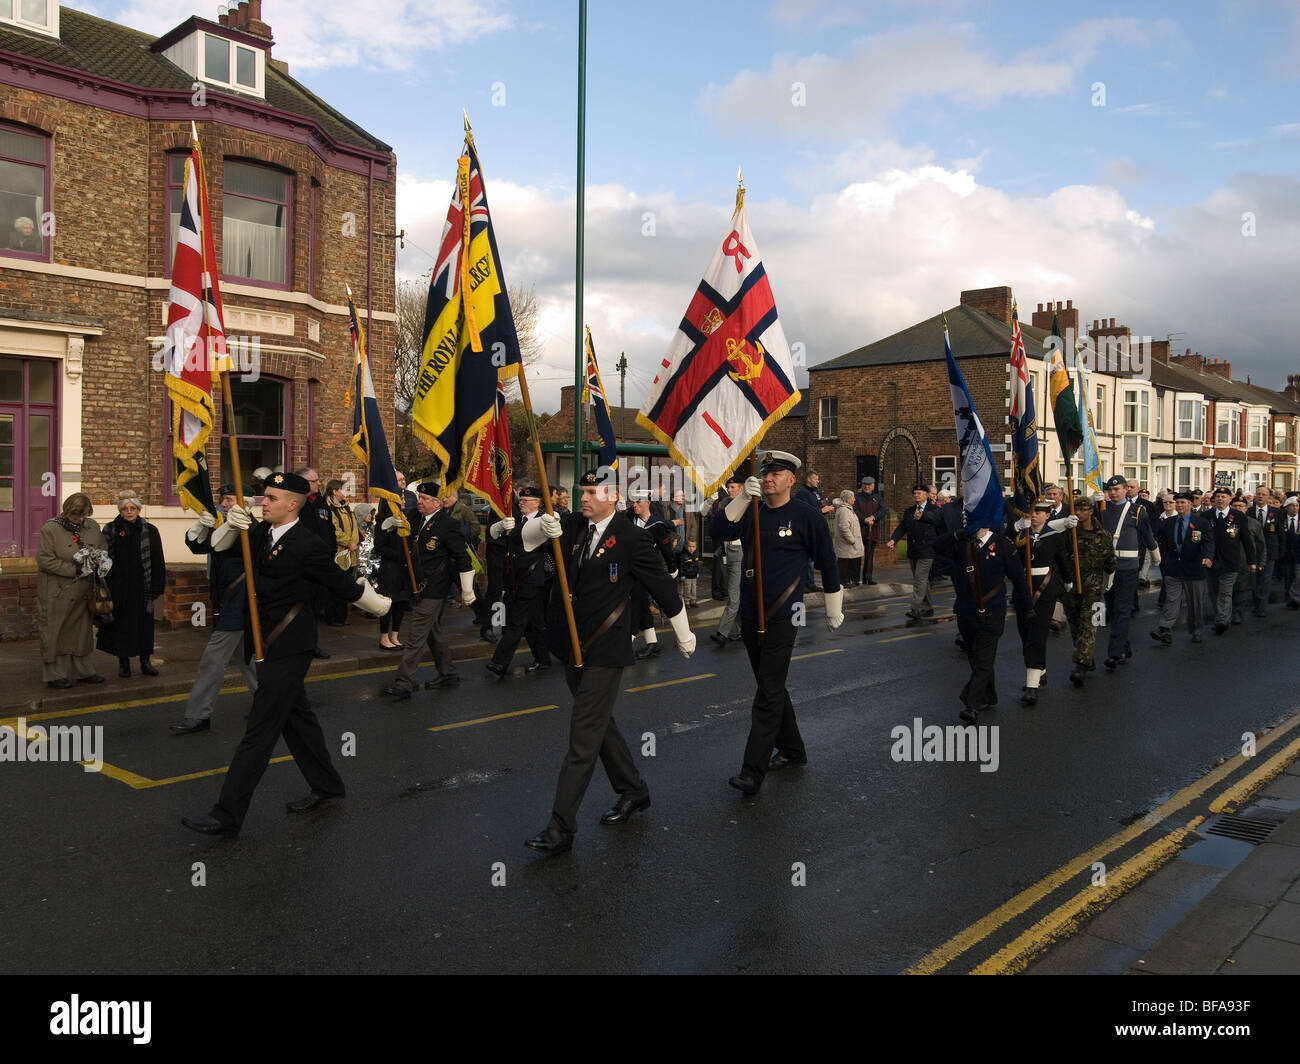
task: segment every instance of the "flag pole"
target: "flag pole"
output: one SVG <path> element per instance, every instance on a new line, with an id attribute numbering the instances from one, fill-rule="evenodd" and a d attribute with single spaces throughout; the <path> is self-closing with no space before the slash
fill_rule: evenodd
<path id="1" fill-rule="evenodd" d="M 757 613 L 757 634 L 760 641 L 764 639 L 766 616 L 763 587 L 760 530 L 759 526 L 760 506 L 758 497 L 752 497 L 751 502 L 755 598 Z M 738 165 L 737 178 L 738 185 L 732 219 L 734 220 L 744 205 L 745 190 L 742 167 Z M 758 462 L 757 457 L 760 441 L 756 441 L 754 450 L 751 456 L 751 476 L 758 478 Z"/>
<path id="2" fill-rule="evenodd" d="M 520 388 L 534 459 L 538 472 L 543 505 L 547 514 L 554 516 L 551 494 L 531 403 L 524 367 L 521 362 L 517 378 Z M 573 652 L 575 668 L 583 668 L 582 648 L 578 636 L 560 538 L 553 538 L 551 542 L 556 568 L 556 575 L 560 585 L 560 591 Z M 581 392 L 575 392 L 575 409 L 581 398 Z M 575 456 L 575 465 L 581 460 Z"/>
<path id="3" fill-rule="evenodd" d="M 207 256 L 210 218 L 207 212 L 208 199 L 204 163 L 196 125 L 192 122 L 193 144 L 199 163 L 196 179 L 204 212 L 204 232 L 200 241 L 203 264 L 202 280 L 204 305 L 203 314 L 204 357 L 211 358 L 209 308 L 212 304 L 210 287 L 216 265 L 209 261 Z M 233 402 L 229 381 L 229 356 L 224 351 L 220 367 L 223 406 L 223 418 L 229 447 L 233 485 L 237 502 L 241 508 L 247 509 L 243 494 Z M 263 650 L 254 578 L 250 541 L 247 529 L 240 529 L 240 537 L 255 663 L 263 661 Z"/>

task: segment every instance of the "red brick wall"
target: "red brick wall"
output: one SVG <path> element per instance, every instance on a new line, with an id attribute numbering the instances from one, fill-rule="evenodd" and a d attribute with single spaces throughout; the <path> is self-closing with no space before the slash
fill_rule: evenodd
<path id="1" fill-rule="evenodd" d="M 37 573 L 24 573 L 0 576 L 0 641 L 8 641 L 38 637 Z"/>

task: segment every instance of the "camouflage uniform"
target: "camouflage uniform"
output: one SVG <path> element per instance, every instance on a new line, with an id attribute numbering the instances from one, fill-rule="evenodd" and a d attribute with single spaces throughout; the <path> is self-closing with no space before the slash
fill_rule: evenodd
<path id="1" fill-rule="evenodd" d="M 1070 586 L 1062 594 L 1062 601 L 1074 643 L 1073 662 L 1088 668 L 1093 668 L 1096 632 L 1094 621 L 1095 604 L 1103 601 L 1107 575 L 1116 569 L 1116 558 L 1110 535 L 1094 517 L 1092 531 L 1086 531 L 1081 525 L 1076 528 L 1078 542 L 1079 568 L 1083 584 L 1082 588 L 1074 586 L 1073 549 L 1065 551 L 1063 560 Z"/>

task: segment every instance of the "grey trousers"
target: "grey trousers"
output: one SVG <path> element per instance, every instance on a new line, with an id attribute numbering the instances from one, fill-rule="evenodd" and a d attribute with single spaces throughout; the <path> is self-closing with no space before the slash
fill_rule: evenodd
<path id="1" fill-rule="evenodd" d="M 250 692 L 255 692 L 257 688 L 257 675 L 250 662 L 245 662 L 243 652 L 243 630 L 213 630 L 198 664 L 194 685 L 186 705 L 183 721 L 191 723 L 210 719 L 231 657 L 238 651 L 238 665 Z"/>
<path id="2" fill-rule="evenodd" d="M 1292 564 L 1291 581 L 1288 596 L 1288 603 L 1300 603 L 1300 563 Z"/>
<path id="3" fill-rule="evenodd" d="M 934 559 L 909 559 L 911 566 L 913 578 L 913 590 L 910 608 L 909 612 L 915 615 L 934 612 L 929 589 L 930 573 L 934 563 Z"/>
<path id="4" fill-rule="evenodd" d="M 1255 573 L 1254 598 L 1254 609 L 1257 614 L 1265 613 L 1268 603 L 1273 581 L 1275 563 L 1272 559 L 1262 565 Z"/>
<path id="5" fill-rule="evenodd" d="M 719 621 L 717 631 L 726 638 L 731 640 L 740 639 L 741 633 L 738 616 L 742 577 L 743 551 L 738 549 L 726 548 L 727 604 Z"/>
<path id="6" fill-rule="evenodd" d="M 394 684 L 415 689 L 414 675 L 427 646 L 432 651 L 438 674 L 445 676 L 457 674 L 446 640 L 439 623 L 446 601 L 441 598 L 420 597 L 408 612 L 409 624 L 405 646 Z"/>
<path id="7" fill-rule="evenodd" d="M 1181 577 L 1165 574 L 1164 579 L 1165 598 L 1159 617 L 1159 628 L 1171 630 L 1176 626 L 1183 603 L 1186 598 L 1188 628 L 1189 634 L 1200 635 L 1204 626 L 1206 611 L 1206 589 L 1204 580 L 1188 580 Z"/>
<path id="8" fill-rule="evenodd" d="M 1236 571 L 1211 568 L 1207 579 L 1209 596 L 1213 607 L 1213 621 L 1215 625 L 1229 625 L 1232 619 L 1235 586 L 1242 574 Z"/>

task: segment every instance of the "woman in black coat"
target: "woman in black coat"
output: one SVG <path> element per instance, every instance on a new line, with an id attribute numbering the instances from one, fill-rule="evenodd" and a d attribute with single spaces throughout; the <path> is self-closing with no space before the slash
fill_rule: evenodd
<path id="1" fill-rule="evenodd" d="M 158 670 L 150 662 L 154 641 L 154 601 L 165 591 L 165 563 L 158 530 L 141 517 L 141 502 L 132 492 L 124 492 L 119 496 L 118 507 L 119 515 L 102 530 L 113 565 L 106 580 L 112 594 L 113 604 L 113 620 L 101 627 L 96 644 L 98 649 L 116 655 L 119 661 L 119 677 L 131 676 L 130 657 L 139 656 L 143 675 L 158 676 Z"/>
<path id="2" fill-rule="evenodd" d="M 413 599 L 406 553 L 396 527 L 384 528 L 385 524 L 393 525 L 391 503 L 382 499 L 375 513 L 371 556 L 379 560 L 376 582 L 377 591 L 393 600 L 389 612 L 380 618 L 380 645 L 386 649 L 397 650 L 405 646 L 397 640 L 400 624 Z"/>

